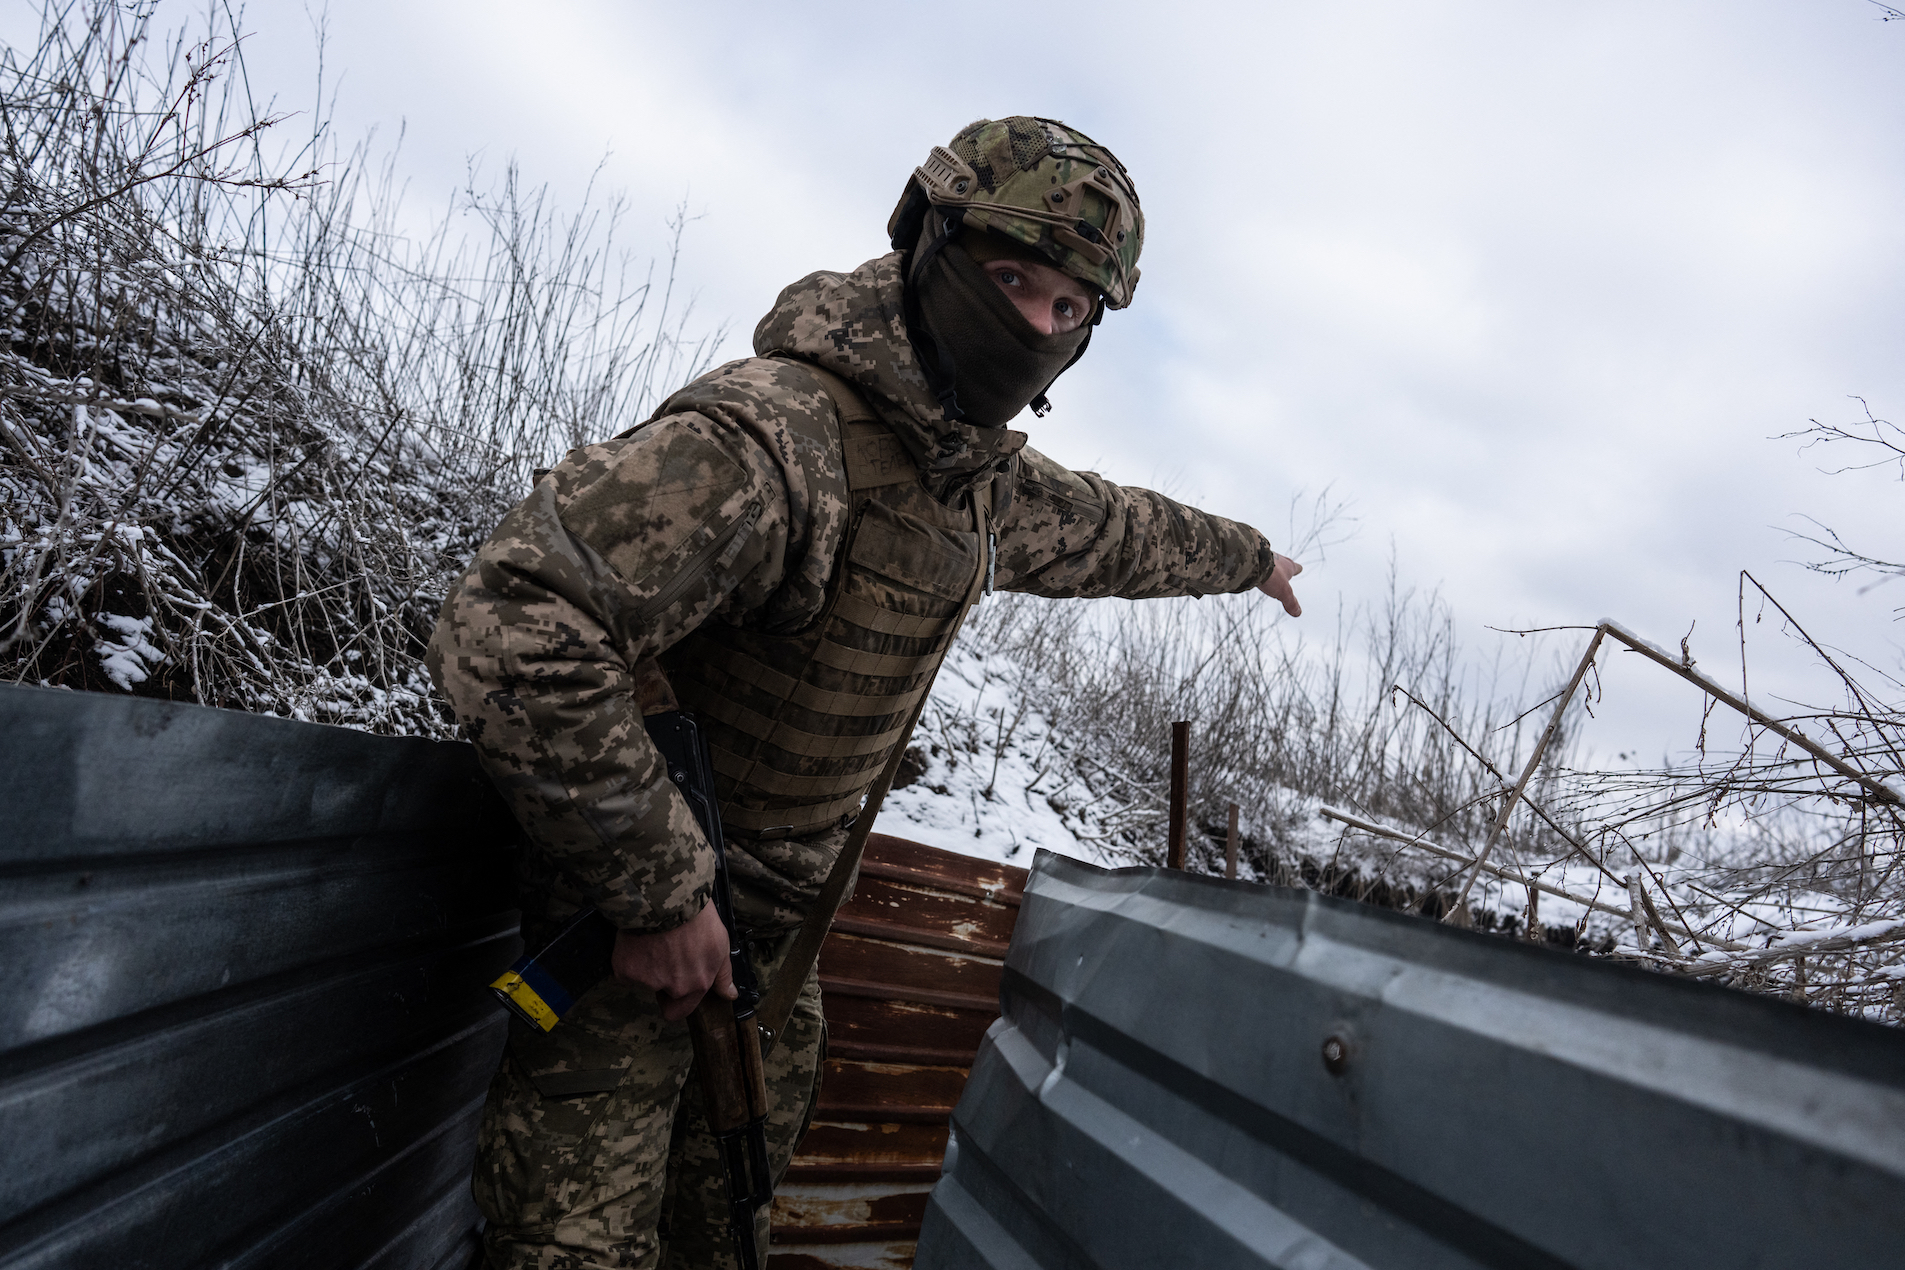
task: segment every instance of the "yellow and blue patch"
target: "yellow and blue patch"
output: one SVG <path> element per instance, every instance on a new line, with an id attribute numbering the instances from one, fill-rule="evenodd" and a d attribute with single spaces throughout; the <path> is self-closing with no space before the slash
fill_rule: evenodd
<path id="1" fill-rule="evenodd" d="M 573 1005 L 573 998 L 531 958 L 524 958 L 491 984 L 490 988 L 504 1004 L 525 1021 L 545 1032 L 551 1031 Z"/>

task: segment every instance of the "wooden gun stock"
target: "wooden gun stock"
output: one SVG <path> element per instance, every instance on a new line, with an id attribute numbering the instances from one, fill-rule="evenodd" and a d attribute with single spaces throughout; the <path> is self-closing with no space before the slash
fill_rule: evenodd
<path id="1" fill-rule="evenodd" d="M 743 1270 L 759 1270 L 760 1258 L 756 1232 L 758 1210 L 773 1201 L 772 1174 L 764 1135 L 768 1105 L 759 1031 L 751 1009 L 737 1016 L 734 1003 L 710 991 L 687 1019 L 708 1122 L 721 1154 L 728 1181 L 729 1225 Z"/>
<path id="2" fill-rule="evenodd" d="M 687 1019 L 710 1126 L 717 1134 L 733 1132 L 767 1115 L 767 1097 L 759 1034 L 751 1016 L 744 1023 L 736 1018 L 733 1002 L 710 991 Z"/>

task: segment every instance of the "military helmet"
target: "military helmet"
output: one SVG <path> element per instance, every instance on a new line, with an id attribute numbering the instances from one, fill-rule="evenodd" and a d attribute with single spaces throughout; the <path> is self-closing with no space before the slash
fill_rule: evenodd
<path id="1" fill-rule="evenodd" d="M 979 120 L 959 131 L 948 146 L 935 146 L 924 164 L 917 168 L 888 225 L 896 247 L 911 247 L 905 227 L 909 221 L 917 233 L 920 195 L 934 208 L 959 209 L 967 226 L 981 228 L 1024 245 L 1067 274 L 1101 290 L 1110 309 L 1128 306 L 1140 274 L 1136 264 L 1142 247 L 1143 219 L 1135 188 L 1126 170 L 1111 152 L 1082 133 L 1054 120 L 1016 115 L 1003 120 Z"/>

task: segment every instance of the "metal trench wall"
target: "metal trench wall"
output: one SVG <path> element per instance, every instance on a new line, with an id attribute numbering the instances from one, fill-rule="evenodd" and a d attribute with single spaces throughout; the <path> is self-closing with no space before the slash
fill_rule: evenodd
<path id="1" fill-rule="evenodd" d="M 515 828 L 466 746 L 369 736 L 349 730 L 125 697 L 0 686 L 0 1131 L 0 1267 L 451 1269 L 468 1264 L 476 1215 L 467 1190 L 475 1119 L 504 1038 L 505 1020 L 482 987 L 515 955 L 515 914 L 495 888 L 495 854 Z"/>
<path id="2" fill-rule="evenodd" d="M 1041 853 L 1032 871 L 1004 975 L 1004 1016 L 991 1030 L 953 1117 L 953 1147 L 925 1215 L 916 1264 L 921 1269 L 1139 1267 L 1439 1268 L 1444 1267 L 1870 1267 L 1905 1264 L 1905 1037 L 1895 1031 L 1717 987 L 1458 930 L 1348 901 L 1154 869 L 1105 870 Z"/>

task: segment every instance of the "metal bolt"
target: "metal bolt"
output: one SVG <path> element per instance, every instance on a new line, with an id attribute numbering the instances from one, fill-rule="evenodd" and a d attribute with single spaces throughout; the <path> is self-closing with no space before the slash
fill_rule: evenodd
<path id="1" fill-rule="evenodd" d="M 969 182 L 963 179 L 958 181 L 954 184 L 955 193 L 964 194 L 968 188 Z"/>
<path id="2" fill-rule="evenodd" d="M 1116 237 L 1117 241 L 1121 243 L 1125 240 L 1127 231 L 1121 229 L 1117 232 Z"/>
<path id="3" fill-rule="evenodd" d="M 1055 203 L 1062 203 L 1067 195 L 1062 189 L 1051 192 L 1050 199 Z"/>
<path id="4" fill-rule="evenodd" d="M 1096 170 L 1096 176 L 1101 179 L 1109 179 L 1108 169 L 1101 166 Z"/>
<path id="5" fill-rule="evenodd" d="M 1347 1070 L 1349 1055 L 1349 1047 L 1346 1041 L 1338 1036 L 1329 1036 L 1323 1043 L 1321 1051 L 1325 1067 L 1333 1075 L 1341 1075 Z"/>

